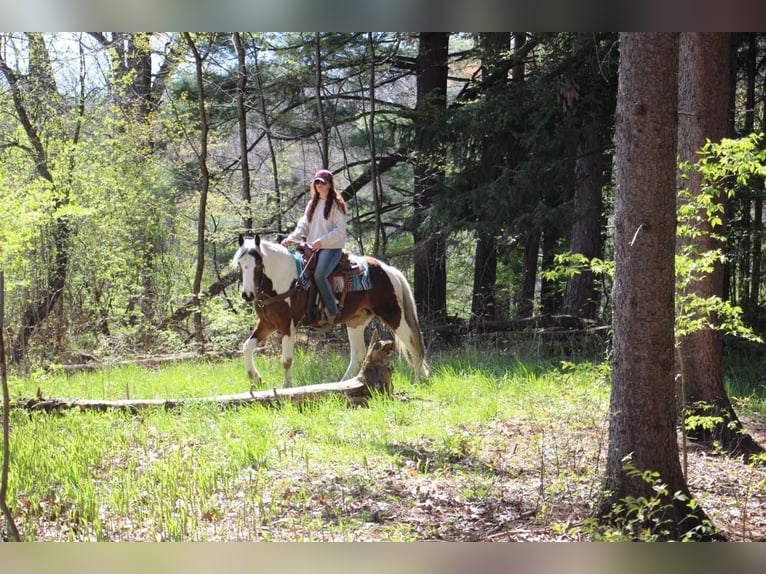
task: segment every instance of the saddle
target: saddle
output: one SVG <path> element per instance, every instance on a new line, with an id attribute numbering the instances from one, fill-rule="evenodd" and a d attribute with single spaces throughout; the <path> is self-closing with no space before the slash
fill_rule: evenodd
<path id="1" fill-rule="evenodd" d="M 315 250 L 305 243 L 300 243 L 295 249 L 302 254 L 303 263 L 302 270 L 297 284 L 309 293 L 305 320 L 305 324 L 313 325 L 318 318 L 320 309 L 324 310 L 324 304 L 313 279 L 316 266 Z M 338 301 L 338 310 L 342 311 L 347 294 L 351 288 L 354 278 L 365 274 L 365 269 L 357 260 L 344 250 L 339 262 L 328 277 L 332 291 Z"/>

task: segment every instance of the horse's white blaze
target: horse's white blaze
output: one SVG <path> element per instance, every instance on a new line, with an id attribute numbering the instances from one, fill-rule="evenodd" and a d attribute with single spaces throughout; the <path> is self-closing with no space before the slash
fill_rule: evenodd
<path id="1" fill-rule="evenodd" d="M 242 280 L 241 291 L 242 296 L 247 300 L 251 300 L 255 297 L 257 288 L 255 281 L 254 271 L 255 267 L 255 259 L 250 256 L 243 256 L 238 259 L 238 263 L 240 267 Z"/>

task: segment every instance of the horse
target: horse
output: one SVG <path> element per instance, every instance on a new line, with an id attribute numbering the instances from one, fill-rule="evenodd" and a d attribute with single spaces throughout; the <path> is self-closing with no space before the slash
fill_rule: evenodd
<path id="1" fill-rule="evenodd" d="M 280 244 L 262 240 L 259 235 L 248 237 L 239 235 L 239 247 L 232 260 L 232 267 L 240 271 L 241 297 L 254 305 L 258 319 L 253 332 L 243 343 L 243 356 L 247 375 L 251 382 L 251 389 L 262 381 L 253 359 L 256 349 L 263 344 L 268 336 L 275 332 L 281 335 L 281 360 L 284 371 L 284 387 L 292 386 L 292 366 L 297 328 L 302 326 L 317 327 L 318 321 L 307 318 L 309 293 L 300 287 L 300 272 L 292 252 Z M 414 381 L 429 377 L 429 367 L 426 361 L 424 341 L 411 288 L 402 272 L 394 267 L 373 257 L 356 257 L 365 264 L 369 273 L 369 289 L 348 291 L 335 324 L 345 324 L 350 346 L 350 360 L 342 381 L 355 376 L 366 352 L 364 329 L 376 315 L 393 333 L 398 349 L 412 368 Z"/>

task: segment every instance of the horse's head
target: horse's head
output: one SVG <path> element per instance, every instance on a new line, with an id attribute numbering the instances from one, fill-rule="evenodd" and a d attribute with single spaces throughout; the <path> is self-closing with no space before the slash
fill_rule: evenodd
<path id="1" fill-rule="evenodd" d="M 260 248 L 260 238 L 257 234 L 255 237 L 246 237 L 240 234 L 239 239 L 239 247 L 233 259 L 232 266 L 240 270 L 241 288 L 241 295 L 245 300 L 249 302 L 255 299 L 258 286 L 258 282 L 256 276 L 257 270 L 263 265 L 263 255 Z"/>
<path id="2" fill-rule="evenodd" d="M 259 234 L 252 238 L 239 235 L 239 248 L 235 255 L 232 263 L 234 268 L 239 268 L 241 281 L 241 296 L 248 302 L 255 300 L 262 279 L 266 289 L 275 292 L 272 294 L 282 293 L 288 290 L 292 282 L 297 276 L 296 266 L 292 256 L 286 248 L 279 244 L 261 240 Z"/>

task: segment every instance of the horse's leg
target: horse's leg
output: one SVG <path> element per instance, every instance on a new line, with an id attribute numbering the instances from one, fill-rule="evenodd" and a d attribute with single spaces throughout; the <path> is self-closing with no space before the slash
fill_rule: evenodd
<path id="1" fill-rule="evenodd" d="M 245 365 L 245 369 L 248 377 L 251 381 L 251 389 L 254 384 L 259 384 L 261 381 L 261 376 L 255 365 L 253 357 L 258 345 L 257 339 L 252 334 L 245 342 L 243 346 L 243 356 Z"/>
<path id="2" fill-rule="evenodd" d="M 366 353 L 366 348 L 364 335 L 366 324 L 367 323 L 353 327 L 348 324 L 347 329 L 350 347 L 350 361 L 347 370 L 341 380 L 345 380 L 353 377 L 358 374 L 358 370 Z"/>
<path id="3" fill-rule="evenodd" d="M 273 328 L 267 327 L 264 322 L 259 320 L 253 332 L 243 345 L 243 356 L 247 375 L 251 382 L 251 392 L 255 385 L 261 383 L 262 378 L 254 363 L 254 354 L 257 349 L 266 339 L 271 332 L 273 332 Z"/>
<path id="4" fill-rule="evenodd" d="M 282 350 L 281 359 L 284 370 L 284 387 L 286 388 L 292 386 L 292 365 L 293 361 L 295 340 L 292 334 L 293 330 L 291 325 L 290 334 L 282 336 Z"/>

